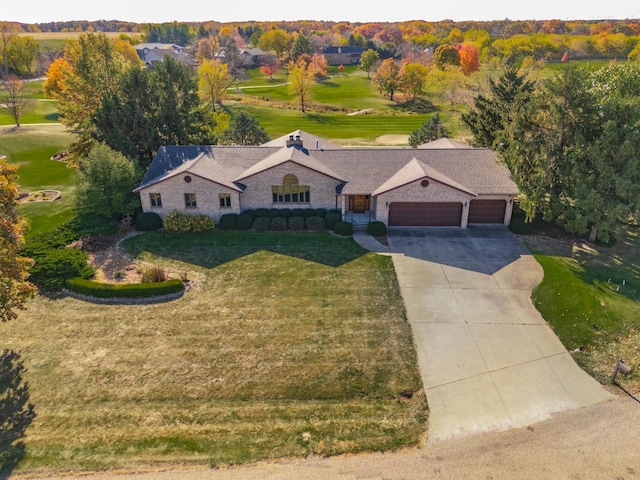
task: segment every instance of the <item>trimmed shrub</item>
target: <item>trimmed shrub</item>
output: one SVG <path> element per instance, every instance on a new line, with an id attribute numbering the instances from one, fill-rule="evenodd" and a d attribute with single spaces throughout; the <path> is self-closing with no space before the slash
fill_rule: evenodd
<path id="1" fill-rule="evenodd" d="M 387 234 L 387 226 L 382 222 L 379 221 L 369 222 L 367 229 L 368 233 L 373 236 L 382 236 Z"/>
<path id="2" fill-rule="evenodd" d="M 148 212 L 144 213 L 141 213 L 136 216 L 135 225 L 136 230 L 141 231 L 151 231 L 160 229 L 163 225 L 162 218 L 157 213 L 153 212 Z"/>
<path id="3" fill-rule="evenodd" d="M 253 221 L 252 228 L 253 230 L 258 231 L 266 231 L 270 229 L 272 220 L 269 217 L 265 216 L 259 216 Z"/>
<path id="4" fill-rule="evenodd" d="M 180 233 L 193 232 L 201 232 L 214 229 L 215 224 L 212 218 L 203 214 L 191 215 L 175 210 L 170 214 L 166 215 L 163 220 L 164 228 L 168 231 Z"/>
<path id="5" fill-rule="evenodd" d="M 271 218 L 276 218 L 281 216 L 280 213 L 280 209 L 276 208 L 271 208 L 269 211 L 269 215 L 267 215 Z"/>
<path id="6" fill-rule="evenodd" d="M 318 216 L 324 219 L 327 213 L 328 213 L 327 209 L 323 208 L 316 208 L 315 211 L 314 216 Z"/>
<path id="7" fill-rule="evenodd" d="M 276 217 L 272 219 L 271 220 L 271 230 L 278 231 L 283 231 L 287 229 L 287 227 L 288 223 L 287 218 L 281 217 Z"/>
<path id="8" fill-rule="evenodd" d="M 315 209 L 311 208 L 305 208 L 303 211 L 303 215 L 305 218 L 309 218 L 310 217 L 315 216 Z"/>
<path id="9" fill-rule="evenodd" d="M 223 214 L 220 218 L 217 225 L 218 229 L 223 230 L 234 230 L 237 228 L 238 218 L 238 214 L 234 213 L 229 213 L 227 214 Z"/>
<path id="10" fill-rule="evenodd" d="M 281 217 L 286 218 L 290 218 L 292 215 L 291 209 L 287 208 L 283 208 L 278 210 Z"/>
<path id="11" fill-rule="evenodd" d="M 252 215 L 248 213 L 244 212 L 238 216 L 237 223 L 237 229 L 240 230 L 250 230 L 253 224 L 254 219 Z"/>
<path id="12" fill-rule="evenodd" d="M 259 208 L 255 210 L 255 214 L 254 218 L 258 218 L 269 217 L 269 209 L 267 208 Z"/>
<path id="13" fill-rule="evenodd" d="M 312 216 L 305 219 L 305 228 L 308 230 L 312 230 L 316 231 L 325 230 L 325 222 L 323 218 L 319 216 Z"/>
<path id="14" fill-rule="evenodd" d="M 61 289 L 64 285 L 65 280 L 75 277 L 81 277 L 85 279 L 89 279 L 95 275 L 95 270 L 87 264 L 88 258 L 88 254 L 79 249 L 75 248 L 56 248 L 42 251 L 31 257 L 36 263 L 29 269 L 30 279 L 33 283 L 46 290 L 57 291 Z"/>
<path id="15" fill-rule="evenodd" d="M 344 236 L 352 236 L 353 232 L 353 226 L 351 222 L 340 221 L 335 224 L 334 228 L 334 232 L 339 235 Z"/>
<path id="16" fill-rule="evenodd" d="M 253 209 L 247 209 L 240 213 L 250 215 L 252 219 L 255 219 L 256 217 L 256 211 Z"/>
<path id="17" fill-rule="evenodd" d="M 295 208 L 291 209 L 291 217 L 304 217 L 304 209 L 302 208 Z"/>
<path id="18" fill-rule="evenodd" d="M 326 228 L 329 229 L 333 230 L 335 226 L 338 222 L 342 221 L 342 216 L 341 212 L 333 210 L 326 213 L 324 220 L 325 220 Z"/>
<path id="19" fill-rule="evenodd" d="M 302 230 L 304 230 L 305 226 L 305 221 L 304 217 L 300 216 L 293 216 L 288 219 L 288 229 L 291 230 L 297 231 Z"/>
<path id="20" fill-rule="evenodd" d="M 182 281 L 178 279 L 173 279 L 162 282 L 154 283 L 124 284 L 110 284 L 92 281 L 81 278 L 70 278 L 65 283 L 66 288 L 77 293 L 84 295 L 101 298 L 143 298 L 163 295 L 180 292 L 184 290 L 184 285 Z"/>

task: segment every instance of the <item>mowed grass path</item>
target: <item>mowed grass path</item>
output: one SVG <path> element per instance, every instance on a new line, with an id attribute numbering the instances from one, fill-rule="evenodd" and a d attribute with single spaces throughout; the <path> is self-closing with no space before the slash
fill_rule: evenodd
<path id="1" fill-rule="evenodd" d="M 187 273 L 195 285 L 183 298 L 169 303 L 141 306 L 101 306 L 69 298 L 35 298 L 16 321 L 1 325 L 4 347 L 20 351 L 27 370 L 25 375 L 37 416 L 26 433 L 26 455 L 16 472 L 68 471 L 155 466 L 181 463 L 223 465 L 270 458 L 387 450 L 418 444 L 426 430 L 427 410 L 410 330 L 390 257 L 365 252 L 354 241 L 323 233 L 216 232 L 176 235 L 149 233 L 125 240 L 125 250 L 175 273 Z M 401 397 L 401 391 L 418 391 L 409 402 Z"/>

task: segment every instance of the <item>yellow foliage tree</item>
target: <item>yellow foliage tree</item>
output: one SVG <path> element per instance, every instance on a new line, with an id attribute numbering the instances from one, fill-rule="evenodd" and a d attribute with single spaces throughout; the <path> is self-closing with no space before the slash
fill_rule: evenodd
<path id="1" fill-rule="evenodd" d="M 25 301 L 35 293 L 36 288 L 27 281 L 28 275 L 27 270 L 32 264 L 32 260 L 19 256 L 19 250 L 23 240 L 23 235 L 27 228 L 27 223 L 17 215 L 14 209 L 17 199 L 17 166 L 8 164 L 4 158 L 0 158 L 0 292 L 0 321 L 4 322 L 14 319 L 17 315 L 16 310 L 23 308 Z"/>
<path id="2" fill-rule="evenodd" d="M 217 59 L 211 60 L 204 58 L 201 65 L 198 69 L 199 83 L 199 94 L 202 99 L 209 102 L 215 113 L 215 104 L 221 104 L 226 90 L 233 84 L 235 80 L 229 73 L 228 66 Z"/>

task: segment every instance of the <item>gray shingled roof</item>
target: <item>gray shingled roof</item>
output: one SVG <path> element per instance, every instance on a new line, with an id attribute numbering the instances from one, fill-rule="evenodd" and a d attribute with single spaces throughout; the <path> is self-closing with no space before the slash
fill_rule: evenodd
<path id="1" fill-rule="evenodd" d="M 236 177 L 235 181 L 239 181 L 284 163 L 290 162 L 298 164 L 319 172 L 339 180 L 343 180 L 335 173 L 323 163 L 318 161 L 306 149 L 293 147 L 282 147 L 273 153 L 243 172 L 240 176 Z"/>
<path id="2" fill-rule="evenodd" d="M 467 144 L 455 141 L 445 137 L 443 137 L 420 145 L 416 148 L 426 149 L 424 148 L 437 149 L 447 149 L 445 148 L 454 149 L 474 148 Z"/>
<path id="3" fill-rule="evenodd" d="M 237 183 L 242 179 L 286 162 L 294 162 L 325 174 L 344 183 L 341 194 L 377 194 L 393 189 L 422 178 L 434 180 L 473 195 L 500 194 L 517 195 L 518 190 L 506 166 L 499 162 L 494 152 L 488 149 L 476 148 L 413 149 L 407 148 L 343 148 L 308 150 L 291 147 L 274 146 L 269 142 L 263 146 L 166 146 L 160 148 L 137 191 L 142 188 L 164 180 L 175 174 L 186 170 L 220 184 L 242 188 Z M 300 135 L 304 140 L 304 131 Z"/>

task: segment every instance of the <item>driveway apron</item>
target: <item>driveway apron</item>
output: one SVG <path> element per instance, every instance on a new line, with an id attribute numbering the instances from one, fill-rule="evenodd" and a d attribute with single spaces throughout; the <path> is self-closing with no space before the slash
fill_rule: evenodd
<path id="1" fill-rule="evenodd" d="M 430 410 L 428 443 L 471 434 L 521 427 L 548 419 L 554 412 L 583 407 L 615 398 L 579 367 L 531 302 L 531 291 L 543 278 L 543 269 L 514 234 L 502 226 L 474 226 L 467 229 L 451 228 L 391 228 L 388 234 L 389 246 L 416 345 L 418 361 Z"/>

